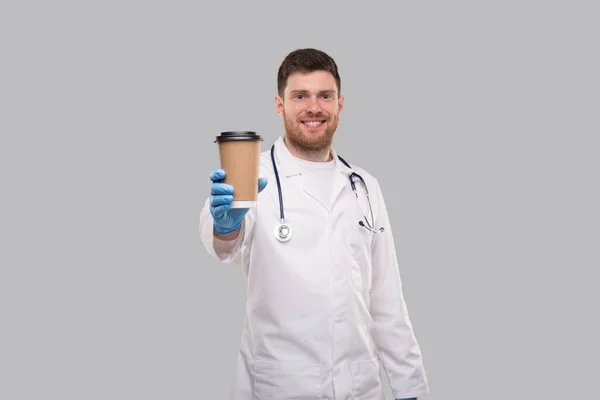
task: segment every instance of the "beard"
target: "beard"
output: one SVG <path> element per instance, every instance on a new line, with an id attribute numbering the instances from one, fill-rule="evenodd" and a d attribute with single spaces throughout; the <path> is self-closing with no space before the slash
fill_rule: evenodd
<path id="1" fill-rule="evenodd" d="M 334 134 L 338 125 L 338 115 L 326 117 L 321 114 L 307 116 L 304 118 L 326 118 L 323 125 L 318 131 L 312 132 L 305 128 L 300 120 L 284 115 L 284 124 L 286 132 L 286 137 L 290 144 L 302 152 L 311 154 L 318 153 L 328 150 L 332 143 Z"/>

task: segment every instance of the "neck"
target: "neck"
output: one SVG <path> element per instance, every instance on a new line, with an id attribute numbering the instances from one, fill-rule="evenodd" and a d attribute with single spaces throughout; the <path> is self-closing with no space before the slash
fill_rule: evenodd
<path id="1" fill-rule="evenodd" d="M 327 162 L 332 160 L 333 158 L 331 154 L 331 145 L 327 146 L 326 148 L 320 149 L 309 150 L 305 149 L 301 149 L 289 142 L 285 136 L 283 140 L 285 145 L 293 156 L 297 158 L 309 161 L 316 162 Z"/>

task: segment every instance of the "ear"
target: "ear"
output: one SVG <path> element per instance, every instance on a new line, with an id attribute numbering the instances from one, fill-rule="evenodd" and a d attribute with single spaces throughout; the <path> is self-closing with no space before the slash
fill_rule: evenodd
<path id="1" fill-rule="evenodd" d="M 275 105 L 277 113 L 282 117 L 283 117 L 284 113 L 284 107 L 283 100 L 278 94 L 275 98 Z"/>
<path id="2" fill-rule="evenodd" d="M 339 109 L 338 112 L 341 112 L 344 106 L 344 97 L 340 95 L 339 99 L 338 100 L 338 105 Z"/>

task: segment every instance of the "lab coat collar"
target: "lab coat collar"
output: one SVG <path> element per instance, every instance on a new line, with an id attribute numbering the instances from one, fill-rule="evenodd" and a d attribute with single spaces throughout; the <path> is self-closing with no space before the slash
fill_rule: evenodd
<path id="1" fill-rule="evenodd" d="M 331 151 L 334 161 L 335 159 L 336 168 L 339 172 L 345 175 L 350 175 L 353 171 L 350 167 L 346 166 L 338 157 L 338 153 L 332 145 Z M 350 163 L 346 160 L 346 162 Z"/>

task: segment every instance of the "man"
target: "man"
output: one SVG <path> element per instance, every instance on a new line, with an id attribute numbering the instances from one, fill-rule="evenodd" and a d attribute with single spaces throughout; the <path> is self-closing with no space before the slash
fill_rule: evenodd
<path id="1" fill-rule="evenodd" d="M 285 135 L 277 140 L 270 150 L 261 153 L 258 206 L 250 209 L 229 209 L 234 188 L 222 182 L 226 172 L 218 169 L 211 173 L 212 190 L 201 212 L 200 225 L 201 238 L 208 252 L 225 263 L 240 262 L 247 281 L 247 306 L 241 344 L 236 366 L 232 396 L 234 400 L 335 399 L 380 400 L 383 396 L 380 375 L 382 363 L 396 399 L 412 399 L 430 392 L 420 350 L 414 335 L 404 299 L 389 219 L 378 181 L 365 170 L 341 160 L 331 144 L 344 103 L 337 65 L 329 55 L 316 49 L 300 49 L 291 53 L 283 60 L 278 73 L 278 94 L 275 98 L 276 111 L 284 120 Z M 293 231 L 290 240 L 278 240 L 277 235 L 282 201 L 285 221 Z M 353 172 L 363 177 L 370 196 L 365 196 L 365 187 Z M 358 203 L 350 181 L 351 177 L 359 197 Z"/>

